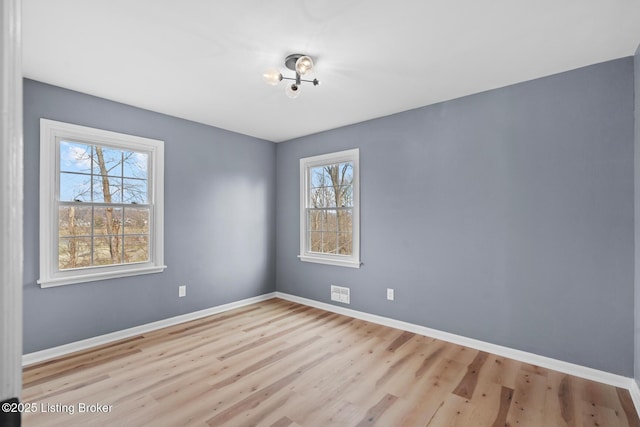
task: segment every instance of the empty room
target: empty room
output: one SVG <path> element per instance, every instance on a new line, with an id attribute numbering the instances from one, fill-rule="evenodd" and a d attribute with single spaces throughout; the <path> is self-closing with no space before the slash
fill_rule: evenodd
<path id="1" fill-rule="evenodd" d="M 2 116 L 0 150 L 0 403 L 0 426 L 335 426 L 640 427 L 640 3 L 636 0 L 500 1 L 299 1 L 5 0 L 2 4 Z"/>

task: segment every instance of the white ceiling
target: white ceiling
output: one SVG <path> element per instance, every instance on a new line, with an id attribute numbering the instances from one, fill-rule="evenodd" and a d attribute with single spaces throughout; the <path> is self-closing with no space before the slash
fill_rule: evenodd
<path id="1" fill-rule="evenodd" d="M 23 0 L 23 52 L 25 77 L 276 142 L 346 125 L 454 98 L 634 54 L 640 40 L 640 0 L 312 0 Z M 274 88 L 262 82 L 262 72 L 269 67 L 280 67 L 285 75 L 284 58 L 290 53 L 305 53 L 315 58 L 315 75 L 322 83 L 317 87 L 304 83 L 299 99 L 286 98 L 283 83 Z"/>

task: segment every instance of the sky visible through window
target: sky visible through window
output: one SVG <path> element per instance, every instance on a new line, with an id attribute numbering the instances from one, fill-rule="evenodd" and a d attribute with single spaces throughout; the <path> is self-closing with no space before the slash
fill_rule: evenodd
<path id="1" fill-rule="evenodd" d="M 98 146 L 89 145 L 65 141 L 60 141 L 60 201 L 71 201 L 119 203 L 131 203 L 146 204 L 148 196 L 147 180 L 148 154 Z M 103 175 L 108 178 L 109 186 L 108 190 L 103 189 Z M 105 200 L 105 193 L 111 196 L 110 200 Z"/>

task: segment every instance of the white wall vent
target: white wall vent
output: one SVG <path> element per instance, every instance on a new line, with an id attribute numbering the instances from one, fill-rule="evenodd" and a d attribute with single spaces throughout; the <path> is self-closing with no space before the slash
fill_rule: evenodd
<path id="1" fill-rule="evenodd" d="M 331 285 L 331 300 L 347 304 L 350 304 L 350 288 Z"/>

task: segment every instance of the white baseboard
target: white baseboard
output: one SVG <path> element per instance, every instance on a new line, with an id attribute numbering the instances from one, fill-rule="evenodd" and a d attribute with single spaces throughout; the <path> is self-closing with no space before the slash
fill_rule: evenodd
<path id="1" fill-rule="evenodd" d="M 631 384 L 629 388 L 629 391 L 635 407 L 637 412 L 640 414 L 640 389 L 637 382 L 633 379 L 631 379 Z"/>
<path id="2" fill-rule="evenodd" d="M 22 365 L 26 366 L 69 354 L 75 352 L 106 344 L 123 339 L 193 320 L 263 301 L 274 298 L 277 295 L 274 292 L 266 294 L 190 313 L 185 314 L 162 320 L 90 338 L 55 347 L 23 355 L 22 358 Z"/>
<path id="3" fill-rule="evenodd" d="M 276 297 L 286 300 L 371 322 L 415 333 L 483 351 L 538 366 L 606 384 L 631 390 L 631 383 L 636 384 L 633 379 L 619 375 L 547 357 L 486 342 L 409 323 L 338 306 L 280 292 L 276 292 Z M 639 398 L 635 408 L 640 408 L 640 400 Z M 640 389 L 638 396 L 640 398 Z"/>

